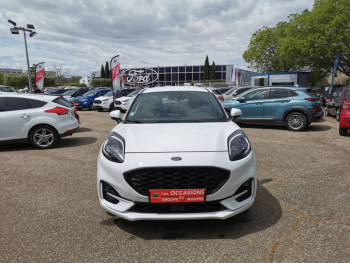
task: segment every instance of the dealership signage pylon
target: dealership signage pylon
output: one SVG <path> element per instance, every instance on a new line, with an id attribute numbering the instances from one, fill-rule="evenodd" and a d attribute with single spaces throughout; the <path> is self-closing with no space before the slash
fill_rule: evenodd
<path id="1" fill-rule="evenodd" d="M 110 62 L 111 74 L 113 89 L 113 95 L 114 99 L 121 97 L 121 84 L 120 63 L 120 59 L 119 55 L 117 55 L 112 58 Z"/>
<path id="2" fill-rule="evenodd" d="M 40 62 L 42 63 L 37 64 L 35 70 L 35 82 L 38 88 L 38 89 L 42 90 L 44 86 L 45 67 L 45 62 Z"/>

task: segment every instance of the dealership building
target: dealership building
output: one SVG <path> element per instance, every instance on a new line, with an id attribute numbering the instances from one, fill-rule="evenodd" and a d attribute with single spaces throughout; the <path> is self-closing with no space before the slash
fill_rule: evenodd
<path id="1" fill-rule="evenodd" d="M 184 65 L 180 66 L 162 66 L 142 68 L 134 68 L 122 69 L 122 72 L 124 72 L 125 81 L 127 85 L 132 86 L 138 85 L 143 86 L 150 85 L 148 86 L 161 85 L 180 86 L 185 83 L 189 83 L 192 81 L 200 83 L 204 81 L 203 80 L 204 66 L 193 66 Z M 220 80 L 226 80 L 227 84 L 231 79 L 231 75 L 234 65 L 215 65 L 215 79 Z M 251 79 L 251 75 L 255 73 L 247 70 L 239 69 L 239 78 L 241 77 L 241 73 L 244 72 L 244 83 L 249 83 Z M 91 74 L 91 78 L 100 78 L 100 71 L 96 71 Z M 211 71 L 211 65 L 210 67 L 210 73 Z"/>

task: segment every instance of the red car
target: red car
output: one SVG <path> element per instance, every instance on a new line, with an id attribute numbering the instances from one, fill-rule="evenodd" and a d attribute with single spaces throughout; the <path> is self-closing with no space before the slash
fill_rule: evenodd
<path id="1" fill-rule="evenodd" d="M 326 116 L 334 115 L 336 116 L 336 120 L 339 121 L 340 115 L 343 109 L 345 109 L 345 105 L 346 105 L 350 104 L 350 96 L 349 98 L 350 86 L 345 86 L 347 87 L 340 87 L 336 88 L 331 97 L 328 101 L 326 106 L 325 113 Z"/>
<path id="2" fill-rule="evenodd" d="M 342 136 L 346 136 L 347 134 L 348 129 L 350 129 L 350 95 L 346 104 L 344 103 L 343 109 L 340 115 L 339 122 L 339 134 Z"/>

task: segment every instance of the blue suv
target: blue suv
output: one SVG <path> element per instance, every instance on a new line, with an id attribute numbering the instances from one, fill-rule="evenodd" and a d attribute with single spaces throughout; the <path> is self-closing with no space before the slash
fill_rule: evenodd
<path id="1" fill-rule="evenodd" d="M 285 124 L 290 131 L 302 131 L 310 124 L 323 118 L 324 114 L 321 105 L 320 99 L 311 89 L 298 87 L 265 87 L 261 88 L 253 89 L 241 94 L 238 98 L 228 101 L 221 102 L 225 110 L 229 113 L 232 108 L 239 108 L 242 112 L 242 117 L 235 120 L 236 122 L 249 123 L 256 123 Z"/>
<path id="2" fill-rule="evenodd" d="M 87 92 L 81 96 L 80 97 L 76 97 L 73 101 L 74 105 L 77 109 L 78 110 L 80 110 L 84 108 L 89 108 L 87 109 L 92 110 L 94 109 L 93 102 L 96 97 L 99 97 L 104 95 L 110 91 L 112 90 L 110 89 L 94 89 L 96 90 L 91 90 Z"/>

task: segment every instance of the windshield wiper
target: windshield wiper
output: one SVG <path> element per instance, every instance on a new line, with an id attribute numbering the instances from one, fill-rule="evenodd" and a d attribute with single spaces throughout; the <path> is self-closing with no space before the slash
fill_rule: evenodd
<path id="1" fill-rule="evenodd" d="M 127 119 L 126 121 L 130 122 L 139 123 L 144 123 L 138 120 Z"/>

